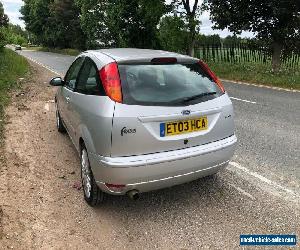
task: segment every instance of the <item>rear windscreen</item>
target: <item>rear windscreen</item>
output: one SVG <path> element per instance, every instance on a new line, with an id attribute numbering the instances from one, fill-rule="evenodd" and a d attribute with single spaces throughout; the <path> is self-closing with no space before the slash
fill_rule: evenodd
<path id="1" fill-rule="evenodd" d="M 124 104 L 157 106 L 184 106 L 206 101 L 216 98 L 223 94 L 219 88 L 204 70 L 200 66 L 197 62 L 193 64 L 142 64 L 118 65 L 122 86 L 123 102 Z"/>

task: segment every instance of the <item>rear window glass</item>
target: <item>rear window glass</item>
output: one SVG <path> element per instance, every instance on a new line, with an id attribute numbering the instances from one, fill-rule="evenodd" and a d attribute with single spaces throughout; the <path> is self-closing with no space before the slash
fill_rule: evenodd
<path id="1" fill-rule="evenodd" d="M 194 64 L 158 64 L 118 65 L 122 84 L 123 103 L 127 104 L 138 105 L 165 106 L 183 106 L 211 100 L 223 94 L 218 87 L 198 63 Z"/>

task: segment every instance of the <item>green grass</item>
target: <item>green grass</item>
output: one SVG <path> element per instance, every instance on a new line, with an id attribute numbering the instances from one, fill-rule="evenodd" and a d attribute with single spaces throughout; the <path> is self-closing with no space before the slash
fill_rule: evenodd
<path id="1" fill-rule="evenodd" d="M 67 55 L 74 56 L 76 56 L 81 53 L 81 51 L 76 49 L 69 49 L 71 48 L 65 49 L 52 48 L 42 47 L 38 47 L 34 50 L 40 51 L 56 53 Z"/>
<path id="2" fill-rule="evenodd" d="M 81 52 L 80 50 L 74 49 L 69 49 L 71 48 L 65 49 L 52 48 L 37 46 L 31 46 L 26 48 L 27 50 L 38 51 L 49 52 L 62 54 L 66 55 L 75 56 L 79 55 Z"/>
<path id="3" fill-rule="evenodd" d="M 294 69 L 284 69 L 277 73 L 273 73 L 270 66 L 264 64 L 251 62 L 247 63 L 240 63 L 218 62 L 207 62 L 210 67 L 218 76 L 220 78 L 231 80 L 241 81 L 253 83 L 279 87 L 292 89 L 296 89 L 300 90 L 300 68 Z"/>
<path id="4" fill-rule="evenodd" d="M 0 52 L 0 144 L 1 144 L 3 137 L 4 113 L 4 107 L 8 104 L 9 100 L 9 94 L 10 90 L 18 86 L 18 82 L 19 78 L 24 77 L 28 70 L 29 66 L 27 60 L 23 57 L 17 54 L 13 51 L 8 49 L 2 49 Z"/>

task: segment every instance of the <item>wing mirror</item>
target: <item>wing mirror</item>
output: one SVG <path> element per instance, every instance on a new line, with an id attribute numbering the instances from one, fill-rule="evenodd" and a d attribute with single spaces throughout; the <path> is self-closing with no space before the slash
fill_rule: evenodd
<path id="1" fill-rule="evenodd" d="M 52 78 L 50 81 L 50 85 L 55 86 L 63 86 L 64 84 L 64 80 L 60 77 L 54 77 L 56 78 Z"/>

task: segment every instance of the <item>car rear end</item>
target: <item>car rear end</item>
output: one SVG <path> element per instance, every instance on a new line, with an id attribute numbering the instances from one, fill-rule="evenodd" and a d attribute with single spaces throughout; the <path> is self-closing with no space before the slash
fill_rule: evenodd
<path id="1" fill-rule="evenodd" d="M 15 50 L 22 50 L 22 47 L 20 45 L 16 45 L 15 48 Z"/>
<path id="2" fill-rule="evenodd" d="M 144 192 L 171 186 L 191 181 L 204 176 L 213 174 L 226 166 L 233 154 L 237 139 L 234 133 L 234 125 L 232 104 L 222 84 L 210 69 L 202 62 L 197 59 L 173 53 L 147 50 L 121 50 L 103 50 L 102 53 L 114 60 L 100 69 L 100 78 L 107 94 L 115 103 L 111 135 L 111 156 L 104 156 L 100 154 L 92 154 L 90 158 L 94 176 L 100 188 L 108 193 L 117 194 L 124 194 L 130 191 Z"/>

